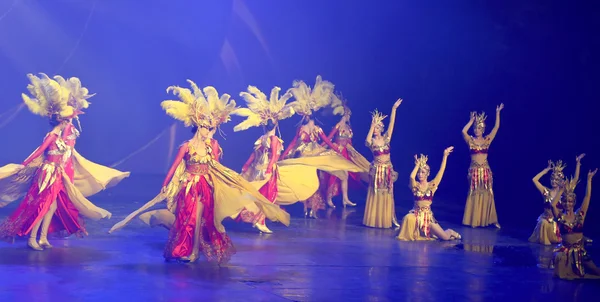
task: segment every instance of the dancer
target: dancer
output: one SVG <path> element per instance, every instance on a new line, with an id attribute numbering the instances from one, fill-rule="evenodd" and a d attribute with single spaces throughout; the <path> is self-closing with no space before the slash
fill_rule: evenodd
<path id="1" fill-rule="evenodd" d="M 371 149 L 374 158 L 369 171 L 370 178 L 363 223 L 364 225 L 376 228 L 389 228 L 393 225 L 400 228 L 396 218 L 393 191 L 393 185 L 397 178 L 398 173 L 393 170 L 393 166 L 390 159 L 391 145 L 391 140 L 395 122 L 396 112 L 403 100 L 399 98 L 393 105 L 387 132 L 384 132 L 383 120 L 387 117 L 376 110 L 372 115 L 372 122 L 365 142 L 367 147 Z"/>
<path id="2" fill-rule="evenodd" d="M 42 144 L 20 165 L 13 164 L 0 168 L 0 197 L 2 201 L 1 207 L 24 196 L 23 200 L 14 212 L 0 226 L 0 237 L 12 241 L 18 236 L 29 236 L 27 244 L 31 249 L 39 251 L 53 247 L 48 240 L 48 234 L 62 232 L 67 236 L 73 234 L 80 236 L 88 235 L 80 215 L 95 220 L 111 217 L 111 213 L 94 205 L 85 198 L 116 184 L 125 177 L 129 176 L 129 172 L 122 172 L 90 162 L 77 153 L 74 147 L 80 133 L 71 122 L 73 118 L 77 119 L 82 110 L 89 107 L 87 99 L 92 97 L 77 78 L 66 79 L 55 75 L 54 80 L 42 73 L 40 78 L 28 73 L 30 83 L 27 87 L 32 96 L 22 95 L 25 104 L 32 113 L 49 118 L 52 129 L 46 136 Z"/>
<path id="3" fill-rule="evenodd" d="M 403 219 L 401 229 L 397 239 L 405 241 L 427 240 L 438 239 L 447 241 L 452 240 L 461 239 L 460 235 L 452 229 L 443 230 L 434 217 L 431 207 L 433 197 L 439 186 L 445 170 L 448 157 L 453 150 L 453 146 L 445 149 L 440 169 L 435 177 L 432 181 L 426 181 L 430 173 L 430 168 L 427 163 L 428 157 L 421 154 L 420 158 L 415 155 L 415 166 L 410 176 L 410 182 L 409 186 L 411 189 L 415 200 L 414 207 Z M 414 178 L 418 177 L 418 181 Z"/>
<path id="4" fill-rule="evenodd" d="M 564 186 L 559 192 L 560 195 L 564 192 L 564 199 L 562 203 L 562 211 L 557 206 L 561 198 L 557 196 L 553 199 L 551 205 L 556 221 L 559 226 L 562 237 L 562 242 L 555 251 L 554 262 L 554 275 L 559 278 L 571 280 L 576 279 L 596 279 L 600 278 L 600 270 L 594 263 L 584 247 L 583 236 L 583 231 L 584 223 L 591 198 L 592 180 L 597 171 L 597 169 L 588 173 L 586 194 L 582 204 L 578 210 L 574 211 L 576 196 L 574 192 L 576 183 L 573 180 L 564 182 Z"/>
<path id="5" fill-rule="evenodd" d="M 350 124 L 351 110 L 347 105 L 345 100 L 338 96 L 334 95 L 332 103 L 333 111 L 334 115 L 342 115 L 341 119 L 331 131 L 327 138 L 333 142 L 336 150 L 341 150 L 341 155 L 366 171 L 368 171 L 370 166 L 369 161 L 364 158 L 360 153 L 353 148 L 352 143 L 353 132 Z M 323 193 L 327 196 L 327 205 L 332 208 L 336 208 L 331 199 L 335 196 L 339 195 L 341 189 L 343 200 L 343 207 L 357 205 L 349 200 L 348 193 L 349 182 L 351 179 L 356 187 L 361 186 L 363 181 L 368 182 L 368 172 L 362 173 L 348 172 L 349 176 L 341 180 L 337 177 L 326 172 L 322 172 Z M 325 142 L 320 145 L 324 146 Z"/>
<path id="6" fill-rule="evenodd" d="M 167 92 L 172 91 L 179 97 L 179 101 L 168 100 L 161 103 L 168 115 L 183 122 L 187 127 L 194 126 L 196 130 L 193 138 L 181 145 L 175 160 L 165 179 L 161 193 L 141 208 L 131 214 L 111 228 L 110 233 L 123 227 L 134 218 L 161 201 L 167 199 L 167 209 L 154 217 L 171 217 L 171 222 L 165 221 L 165 225 L 171 224 L 168 242 L 164 252 L 165 259 L 186 262 L 194 262 L 202 252 L 206 258 L 219 264 L 226 263 L 236 251 L 222 224 L 223 220 L 228 217 L 235 218 L 241 210 L 253 203 L 270 219 L 289 226 L 289 215 L 268 201 L 237 173 L 221 165 L 216 159 L 215 153 L 218 149 L 208 137 L 211 129 L 215 124 L 214 103 L 219 100 L 227 102 L 230 96 L 225 94 L 220 99 L 214 87 L 205 87 L 202 91 L 190 80 L 192 90 L 174 86 L 168 87 Z"/>
<path id="7" fill-rule="evenodd" d="M 488 136 L 484 136 L 486 115 L 484 113 L 478 114 L 475 112 L 471 112 L 471 118 L 462 131 L 463 137 L 469 146 L 471 154 L 471 165 L 469 169 L 468 178 L 470 182 L 470 188 L 465 208 L 463 219 L 463 224 L 473 227 L 483 227 L 491 225 L 500 228 L 498 221 L 494 198 L 492 173 L 487 160 L 489 148 L 496 135 L 500 125 L 500 112 L 505 106 L 501 103 L 496 109 L 496 116 L 495 125 Z M 474 137 L 468 135 L 468 129 L 473 125 Z"/>
<path id="8" fill-rule="evenodd" d="M 271 90 L 270 99 L 255 86 L 248 86 L 247 92 L 241 92 L 240 96 L 246 101 L 248 108 L 239 109 L 235 114 L 246 117 L 244 121 L 234 127 L 234 131 L 242 131 L 253 127 L 262 126 L 265 133 L 254 144 L 254 150 L 242 168 L 242 177 L 248 181 L 260 183 L 259 192 L 270 202 L 275 203 L 278 195 L 278 184 L 279 170 L 276 164 L 283 150 L 283 141 L 276 133 L 278 122 L 295 114 L 291 104 L 286 102 L 293 97 L 289 91 L 280 97 L 281 87 L 275 87 Z M 240 213 L 239 218 L 246 223 L 250 223 L 262 233 L 273 233 L 266 225 L 264 214 L 256 207 L 251 204 L 251 208 L 246 208 Z M 303 178 L 301 174 L 291 176 L 299 180 Z"/>
<path id="9" fill-rule="evenodd" d="M 322 129 L 316 125 L 313 114 L 320 109 L 330 105 L 334 87 L 333 84 L 327 81 L 322 81 L 319 75 L 316 80 L 315 86 L 311 89 L 303 81 L 295 81 L 290 91 L 296 99 L 292 106 L 297 113 L 303 116 L 302 120 L 302 124 L 299 128 L 294 138 L 282 155 L 283 159 L 292 158 L 318 157 L 320 162 L 319 170 L 328 172 L 343 180 L 348 178 L 348 172 L 365 172 L 365 171 L 339 154 L 344 149 L 339 146 L 335 146 L 325 135 Z M 324 209 L 324 201 L 320 189 L 308 199 L 303 201 L 305 213 L 305 217 L 317 218 L 316 212 L 320 209 Z M 327 150 L 318 143 L 321 140 L 326 143 L 332 150 Z M 339 161 L 340 157 L 343 161 Z M 340 163 L 340 165 L 333 164 Z"/>
<path id="10" fill-rule="evenodd" d="M 558 193 L 566 180 L 563 171 L 566 166 L 560 161 L 554 163 L 549 160 L 548 166 L 533 178 L 533 182 L 544 198 L 544 212 L 538 217 L 536 226 L 532 234 L 529 239 L 529 242 L 542 244 L 545 245 L 551 245 L 561 242 L 561 237 L 559 228 L 554 219 L 554 216 L 552 210 L 551 201 L 556 198 L 560 199 L 562 197 Z M 576 157 L 576 167 L 573 187 L 578 183 L 581 164 L 581 160 L 586 154 L 582 154 Z M 551 189 L 544 186 L 539 181 L 541 177 L 547 174 L 552 169 L 551 180 Z M 559 199 L 558 203 L 559 207 L 561 203 Z"/>

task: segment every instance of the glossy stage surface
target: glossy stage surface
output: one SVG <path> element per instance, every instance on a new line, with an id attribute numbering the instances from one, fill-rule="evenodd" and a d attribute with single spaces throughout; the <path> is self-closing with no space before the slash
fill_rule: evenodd
<path id="1" fill-rule="evenodd" d="M 600 281 L 572 282 L 554 279 L 548 265 L 553 248 L 526 243 L 533 226 L 522 232 L 513 232 L 509 229 L 470 229 L 447 221 L 459 221 L 463 209 L 433 202 L 434 213 L 444 228 L 453 228 L 463 235 L 463 241 L 443 242 L 400 242 L 395 239 L 398 230 L 371 229 L 361 226 L 362 207 L 321 211 L 317 220 L 302 218 L 302 205 L 296 205 L 288 208 L 293 218 L 289 228 L 273 223 L 268 224 L 275 234 L 260 234 L 248 224 L 225 223 L 238 252 L 230 263 L 222 267 L 207 263 L 204 259 L 194 264 L 166 263 L 161 256 L 167 235 L 166 229 L 145 227 L 137 220 L 115 234 L 106 234 L 111 226 L 152 197 L 162 178 L 139 178 L 124 181 L 121 186 L 93 197 L 92 201 L 113 212 L 113 219 L 87 223 L 89 238 L 50 239 L 55 248 L 40 252 L 27 249 L 25 239 L 17 240 L 14 244 L 0 243 L 0 301 L 310 301 L 593 301 L 600 296 Z M 397 210 L 399 219 L 409 210 L 411 200 L 397 200 Z M 17 204 L 0 210 L 0 218 L 4 219 Z M 600 255 L 592 245 L 589 253 Z M 359 201 L 359 195 L 352 200 Z"/>

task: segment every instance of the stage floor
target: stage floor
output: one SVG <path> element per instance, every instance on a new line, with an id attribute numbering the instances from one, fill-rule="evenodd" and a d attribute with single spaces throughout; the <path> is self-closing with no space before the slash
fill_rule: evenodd
<path id="1" fill-rule="evenodd" d="M 505 229 L 473 229 L 440 221 L 444 228 L 453 228 L 463 235 L 462 241 L 444 242 L 401 242 L 395 239 L 398 230 L 373 229 L 361 226 L 363 207 L 321 211 L 319 219 L 304 219 L 301 205 L 288 207 L 293 219 L 289 228 L 273 223 L 268 224 L 275 234 L 260 234 L 249 225 L 227 222 L 226 226 L 237 250 L 230 263 L 222 267 L 208 263 L 203 259 L 193 264 L 167 263 L 161 258 L 168 231 L 161 228 L 149 228 L 136 221 L 115 234 L 106 234 L 109 228 L 144 202 L 155 192 L 146 190 L 138 197 L 122 186 L 119 191 L 130 194 L 108 193 L 92 199 L 99 205 L 113 212 L 113 219 L 88 223 L 89 238 L 52 239 L 54 249 L 40 252 L 27 249 L 25 240 L 18 240 L 14 244 L 0 243 L 0 301 L 510 301 L 592 301 L 600 295 L 600 282 L 571 282 L 554 279 L 548 265 L 553 248 L 526 243 L 526 237 L 515 236 Z M 442 218 L 446 209 L 434 205 L 434 211 Z M 0 209 L 0 218 L 4 219 L 13 208 Z M 409 208 L 400 206 L 397 210 L 400 219 Z"/>

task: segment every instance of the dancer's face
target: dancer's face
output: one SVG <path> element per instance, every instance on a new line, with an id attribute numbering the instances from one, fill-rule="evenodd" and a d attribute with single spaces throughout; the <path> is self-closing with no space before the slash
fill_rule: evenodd
<path id="1" fill-rule="evenodd" d="M 427 181 L 427 177 L 429 176 L 429 169 L 427 168 L 420 168 L 418 172 L 417 177 L 419 181 Z"/>
<path id="2" fill-rule="evenodd" d="M 564 183 L 564 178 L 560 176 L 556 175 L 558 176 L 553 176 L 551 180 L 551 184 L 552 188 L 556 188 L 561 187 Z"/>
<path id="3" fill-rule="evenodd" d="M 381 136 L 381 135 L 383 132 L 383 126 L 379 125 L 376 125 L 374 129 L 374 134 L 377 136 Z"/>
<path id="4" fill-rule="evenodd" d="M 211 130 L 207 127 L 202 126 L 204 127 L 200 127 L 199 126 L 198 131 L 201 137 L 205 138 L 209 137 L 210 131 Z"/>
<path id="5" fill-rule="evenodd" d="M 485 129 L 484 127 L 479 126 L 475 128 L 474 131 L 475 136 L 479 138 L 482 137 Z"/>
<path id="6" fill-rule="evenodd" d="M 574 209 L 576 196 L 575 195 L 575 194 L 570 193 L 572 194 L 567 194 L 563 203 L 563 207 L 567 210 L 572 210 Z"/>

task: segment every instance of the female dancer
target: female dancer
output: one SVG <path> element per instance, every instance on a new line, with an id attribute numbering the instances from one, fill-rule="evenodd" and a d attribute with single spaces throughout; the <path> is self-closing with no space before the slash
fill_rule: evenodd
<path id="1" fill-rule="evenodd" d="M 209 86 L 204 89 L 206 92 L 206 101 L 212 109 L 210 121 L 212 122 L 210 131 L 208 132 L 207 139 L 212 150 L 211 155 L 215 161 L 219 162 L 223 156 L 223 151 L 218 142 L 214 137 L 214 135 L 221 125 L 230 121 L 230 114 L 237 109 L 234 99 L 229 102 L 229 95 L 224 93 L 223 98 L 218 98 L 218 93 L 214 87 Z M 148 211 L 139 215 L 139 219 L 144 223 L 151 227 L 160 226 L 170 230 L 175 219 L 174 212 L 173 200 L 169 199 L 167 209 L 161 209 Z M 196 134 L 198 130 L 198 126 L 191 126 L 192 134 Z"/>
<path id="2" fill-rule="evenodd" d="M 275 87 L 271 90 L 270 99 L 255 86 L 248 86 L 247 92 L 241 92 L 240 96 L 246 101 L 248 108 L 240 109 L 234 113 L 248 118 L 234 127 L 234 131 L 242 131 L 253 127 L 262 126 L 265 132 L 254 144 L 254 150 L 242 168 L 242 177 L 250 182 L 259 183 L 258 190 L 270 203 L 275 203 L 278 195 L 278 184 L 279 170 L 276 164 L 283 150 L 283 140 L 275 133 L 279 121 L 293 116 L 295 112 L 290 104 L 285 104 L 293 95 L 288 91 L 280 97 L 281 88 Z M 273 233 L 265 224 L 265 216 L 258 208 L 252 206 L 241 211 L 239 218 L 246 223 L 250 223 L 262 233 Z M 299 174 L 294 177 L 299 179 Z"/>
<path id="3" fill-rule="evenodd" d="M 409 186 L 412 190 L 415 201 L 414 208 L 403 219 L 401 229 L 397 239 L 405 241 L 428 240 L 436 239 L 449 240 L 461 239 L 460 235 L 452 229 L 443 230 L 434 217 L 431 207 L 433 197 L 439 186 L 445 170 L 448 156 L 453 151 L 453 147 L 448 147 L 444 152 L 441 166 L 437 174 L 433 180 L 428 183 L 427 179 L 430 173 L 430 168 L 427 164 L 428 157 L 423 155 L 419 157 L 415 156 L 415 166 L 410 176 L 410 182 Z M 418 182 L 414 179 L 418 176 Z"/>
<path id="4" fill-rule="evenodd" d="M 57 75 L 54 80 L 42 73 L 40 78 L 28 73 L 31 84 L 27 86 L 32 96 L 22 95 L 24 101 L 29 110 L 36 114 L 49 118 L 52 129 L 46 136 L 43 143 L 20 165 L 9 165 L 1 168 L 0 188 L 3 206 L 25 195 L 23 200 L 12 215 L 0 225 L 0 238 L 12 240 L 16 237 L 29 235 L 28 246 L 38 251 L 52 247 L 47 238 L 49 233 L 64 232 L 68 235 L 75 234 L 80 236 L 87 235 L 81 216 L 96 220 L 111 217 L 109 212 L 96 206 L 85 198 L 109 186 L 114 185 L 130 174 L 101 166 L 90 162 L 78 154 L 74 148 L 79 132 L 70 121 L 88 107 L 87 99 L 91 96 L 76 77 L 67 81 Z"/>
<path id="5" fill-rule="evenodd" d="M 396 220 L 393 192 L 393 184 L 397 178 L 397 172 L 393 171 L 393 166 L 390 160 L 391 141 L 396 115 L 396 111 L 402 102 L 401 98 L 393 104 L 389 125 L 387 130 L 384 134 L 384 128 L 383 121 L 387 116 L 383 115 L 376 110 L 373 114 L 371 126 L 365 142 L 367 147 L 371 149 L 374 158 L 369 171 L 370 179 L 363 222 L 364 225 L 377 228 L 389 228 L 393 225 L 398 227 L 400 226 Z"/>
<path id="6" fill-rule="evenodd" d="M 588 173 L 586 194 L 582 204 L 578 210 L 574 211 L 576 197 L 574 193 L 575 186 L 575 182 L 571 181 L 566 181 L 563 188 L 559 192 L 560 195 L 564 190 L 564 199 L 562 203 L 563 211 L 556 207 L 560 199 L 557 195 L 552 201 L 552 208 L 556 221 L 559 226 L 562 237 L 562 242 L 558 247 L 555 253 L 554 260 L 554 275 L 559 278 L 568 280 L 590 278 L 596 279 L 600 278 L 600 269 L 595 265 L 585 249 L 583 239 L 583 229 L 584 223 L 591 197 L 592 179 L 597 171 L 597 169 Z"/>
<path id="7" fill-rule="evenodd" d="M 347 172 L 366 172 L 353 163 L 345 159 L 339 154 L 342 150 L 341 146 L 335 146 L 325 135 L 322 129 L 315 124 L 313 113 L 326 106 L 330 105 L 334 87 L 332 83 L 326 81 L 322 81 L 318 75 L 315 86 L 311 90 L 303 81 L 296 81 L 290 91 L 297 100 L 291 105 L 297 113 L 303 116 L 302 120 L 302 124 L 298 129 L 296 135 L 283 154 L 282 158 L 291 158 L 298 159 L 308 157 L 318 157 L 320 162 L 319 166 L 319 170 L 326 171 L 342 180 L 348 177 Z M 319 209 L 324 209 L 324 201 L 321 192 L 317 191 L 309 199 L 304 201 L 305 216 L 315 218 L 317 218 L 316 214 Z M 327 150 L 319 144 L 319 139 L 324 142 L 333 150 Z M 339 159 L 343 159 L 340 163 Z"/>
<path id="8" fill-rule="evenodd" d="M 463 224 L 473 227 L 483 227 L 491 225 L 500 228 L 497 216 L 492 185 L 493 185 L 492 173 L 487 160 L 489 147 L 494 139 L 500 126 L 500 112 L 505 106 L 501 103 L 496 109 L 496 116 L 495 125 L 488 136 L 484 136 L 486 113 L 477 114 L 474 112 L 471 113 L 471 118 L 462 131 L 463 137 L 469 146 L 471 154 L 471 165 L 469 169 L 468 177 L 470 182 L 470 189 L 465 208 L 463 219 Z M 468 134 L 468 129 L 473 126 L 475 136 L 473 137 Z"/>
<path id="9" fill-rule="evenodd" d="M 545 245 L 551 245 L 561 242 L 561 237 L 559 228 L 554 219 L 554 216 L 552 210 L 551 201 L 556 198 L 560 199 L 562 197 L 558 193 L 566 180 L 563 171 L 566 166 L 560 161 L 555 163 L 549 161 L 548 166 L 533 178 L 533 182 L 544 198 L 544 211 L 538 218 L 536 227 L 529 239 L 529 242 L 538 243 Z M 581 164 L 581 159 L 586 155 L 582 154 L 576 158 L 576 167 L 573 187 L 578 183 Z M 550 171 L 552 169 L 551 180 L 551 190 L 540 183 L 539 179 Z M 558 204 L 560 205 L 560 200 Z"/>
<path id="10" fill-rule="evenodd" d="M 369 171 L 369 162 L 358 152 L 353 148 L 352 143 L 353 132 L 350 123 L 351 111 L 344 101 L 340 97 L 334 96 L 332 104 L 334 114 L 339 115 L 343 115 L 341 119 L 331 131 L 328 137 L 336 148 L 333 150 L 341 150 L 341 155 L 366 171 Z M 368 183 L 368 173 L 361 173 L 349 172 L 349 177 L 341 180 L 337 177 L 328 173 L 322 173 L 322 183 L 324 186 L 323 191 L 326 195 L 327 199 L 327 204 L 329 207 L 336 208 L 332 201 L 333 197 L 340 194 L 340 187 L 343 198 L 343 206 L 356 206 L 356 204 L 350 201 L 348 197 L 349 180 L 353 180 L 355 185 L 362 185 L 361 179 Z M 320 145 L 325 145 L 325 142 Z"/>
<path id="11" fill-rule="evenodd" d="M 109 232 L 112 232 L 124 226 L 137 215 L 161 201 L 167 199 L 168 207 L 174 215 L 168 241 L 164 253 L 165 259 L 186 262 L 194 262 L 202 252 L 209 261 L 214 261 L 220 264 L 228 261 L 235 250 L 222 224 L 223 220 L 228 217 L 235 218 L 242 209 L 254 203 L 270 219 L 289 225 L 289 215 L 269 202 L 238 174 L 220 164 L 215 158 L 215 144 L 207 137 L 214 124 L 214 108 L 195 84 L 189 80 L 192 90 L 174 86 L 168 88 L 167 91 L 173 91 L 181 101 L 163 101 L 161 105 L 169 115 L 178 120 L 183 121 L 186 126 L 193 126 L 197 128 L 193 138 L 181 145 L 175 160 L 165 179 L 161 193 L 151 201 L 115 225 Z M 211 87 L 203 88 L 204 95 L 217 91 Z M 223 95 L 221 99 L 228 99 L 229 95 Z"/>

